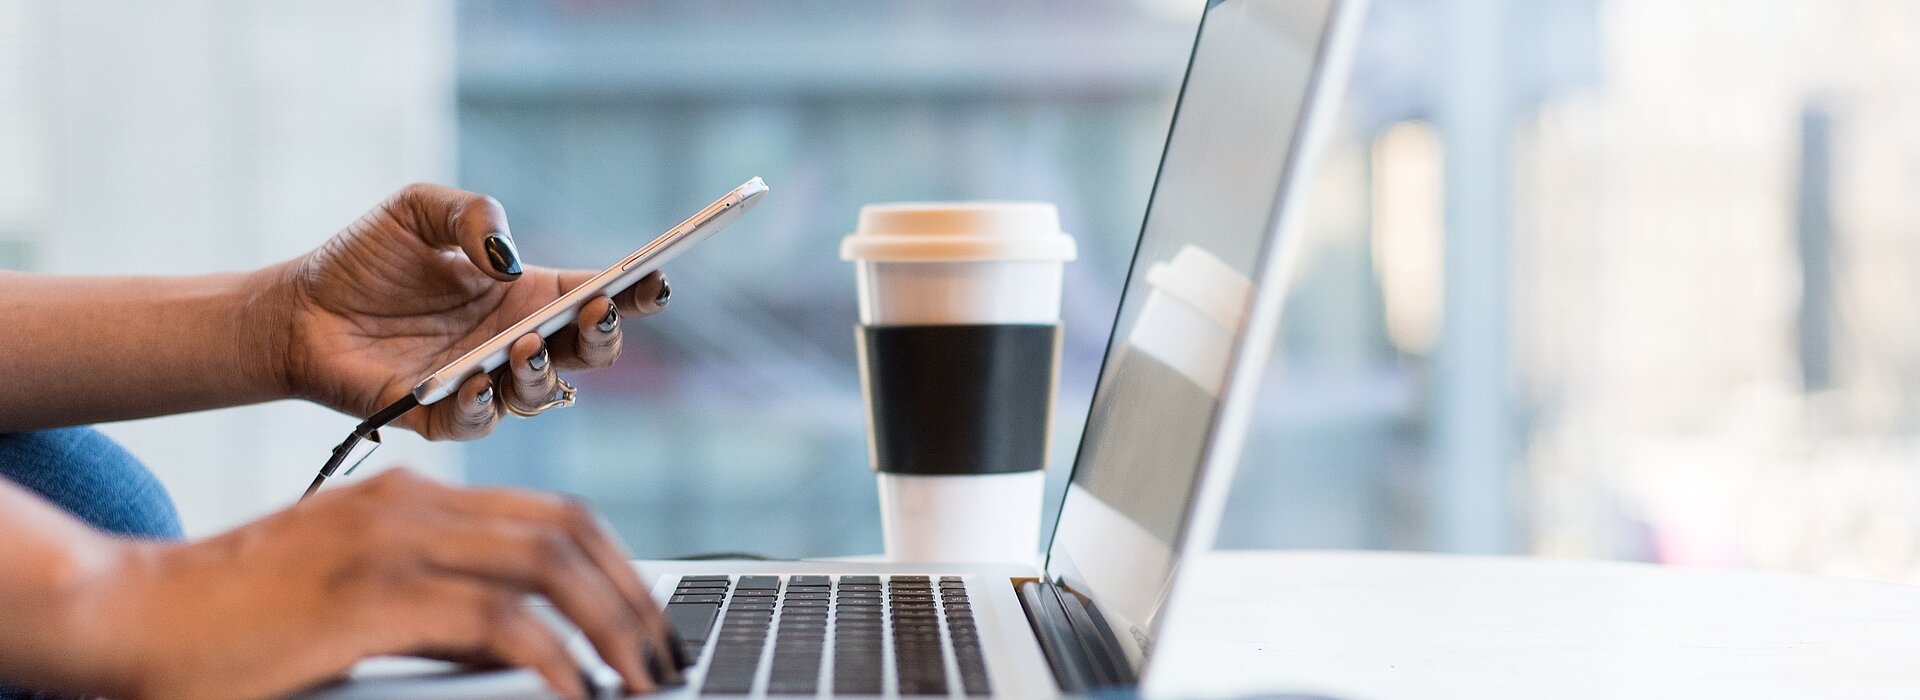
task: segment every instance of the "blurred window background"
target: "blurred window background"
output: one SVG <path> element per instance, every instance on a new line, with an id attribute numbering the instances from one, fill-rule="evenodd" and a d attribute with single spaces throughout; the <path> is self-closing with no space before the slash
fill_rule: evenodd
<path id="1" fill-rule="evenodd" d="M 453 478 L 575 491 L 603 510 L 642 557 L 733 551 L 807 557 L 877 551 L 880 544 L 853 350 L 853 274 L 835 253 L 863 202 L 996 198 L 1053 200 L 1084 253 L 1070 268 L 1053 482 L 1065 478 L 1201 4 L 1176 0 L 568 2 L 113 3 L 0 0 L 0 267 L 54 272 L 187 272 L 259 265 L 307 250 L 407 180 L 445 180 L 501 198 L 532 262 L 597 268 L 753 174 L 774 186 L 766 206 L 668 269 L 676 294 L 666 314 L 633 323 L 618 367 L 579 376 L 582 404 L 459 446 L 406 441 L 384 454 Z M 1920 246 L 1920 10 L 1905 0 L 1374 0 L 1346 103 L 1299 234 L 1308 237 L 1221 538 L 1223 547 L 1347 547 L 1519 553 L 1772 568 L 1920 582 Z M 291 500 L 350 419 L 291 402 L 106 427 L 163 474 L 194 533 L 208 533 Z"/>

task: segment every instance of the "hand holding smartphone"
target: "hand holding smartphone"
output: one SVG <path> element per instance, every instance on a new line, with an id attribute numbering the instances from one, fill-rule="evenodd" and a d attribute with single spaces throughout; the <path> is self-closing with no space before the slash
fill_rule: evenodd
<path id="1" fill-rule="evenodd" d="M 358 424 L 346 440 L 339 444 L 302 497 L 311 496 L 325 480 L 346 464 L 347 472 L 366 458 L 379 443 L 378 430 L 417 406 L 436 403 L 456 393 L 460 385 L 470 377 L 495 370 L 506 362 L 511 344 L 520 337 L 532 332 L 545 339 L 576 321 L 581 304 L 595 296 L 617 294 L 728 225 L 757 203 L 768 192 L 768 186 L 756 176 L 601 272 L 418 382 L 410 393 Z M 365 443 L 369 449 L 355 449 Z"/>
<path id="2" fill-rule="evenodd" d="M 755 177 L 608 268 L 424 379 L 412 391 L 413 397 L 422 405 L 435 403 L 454 393 L 463 381 L 477 374 L 490 372 L 505 363 L 512 341 L 528 333 L 536 333 L 544 338 L 566 327 L 576 319 L 580 305 L 589 299 L 604 294 L 611 295 L 628 287 L 696 244 L 716 233 L 756 204 L 769 189 L 761 178 Z"/>

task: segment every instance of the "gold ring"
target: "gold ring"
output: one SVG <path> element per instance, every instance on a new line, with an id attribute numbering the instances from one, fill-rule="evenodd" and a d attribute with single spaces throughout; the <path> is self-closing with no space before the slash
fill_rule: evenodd
<path id="1" fill-rule="evenodd" d="M 505 402 L 507 410 L 514 415 L 523 418 L 530 418 L 551 409 L 571 406 L 575 404 L 576 388 L 563 379 L 556 378 L 558 385 L 553 395 L 549 401 L 529 411 L 524 411 L 515 406 L 512 401 Z"/>

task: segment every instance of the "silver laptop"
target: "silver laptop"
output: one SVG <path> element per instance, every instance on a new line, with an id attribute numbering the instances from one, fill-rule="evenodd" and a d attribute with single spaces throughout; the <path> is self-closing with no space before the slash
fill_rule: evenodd
<path id="1" fill-rule="evenodd" d="M 998 696 L 1028 698 L 1135 688 L 1151 673 L 1156 632 L 1164 626 L 1183 560 L 1209 550 L 1244 436 L 1259 376 L 1276 330 L 1293 236 L 1283 234 L 1298 211 L 1322 132 L 1338 101 L 1361 12 L 1358 0 L 1212 0 L 1206 8 L 1060 514 L 1043 565 L 909 565 L 812 562 L 642 562 L 694 662 L 684 687 L 668 689 L 663 696 Z M 544 698 L 543 684 L 530 670 L 418 673 L 408 666 L 364 666 L 355 681 L 322 691 L 324 697 Z M 603 667 L 588 672 L 618 686 L 617 676 Z M 587 643 L 575 632 L 571 644 L 584 651 Z"/>

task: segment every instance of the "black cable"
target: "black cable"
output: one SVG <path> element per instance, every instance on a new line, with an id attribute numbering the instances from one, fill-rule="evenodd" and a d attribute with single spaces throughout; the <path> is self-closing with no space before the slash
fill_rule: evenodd
<path id="1" fill-rule="evenodd" d="M 323 472 L 315 477 L 299 499 L 304 500 L 314 494 L 321 486 L 328 476 Z"/>
<path id="2" fill-rule="evenodd" d="M 420 403 L 410 392 L 384 408 L 355 427 L 355 433 L 369 433 L 387 425 L 414 408 L 418 407 Z"/>
<path id="3" fill-rule="evenodd" d="M 303 494 L 301 500 L 308 498 L 318 491 L 325 480 L 335 474 L 362 440 L 371 440 L 377 445 L 381 441 L 377 431 L 419 405 L 418 399 L 409 393 L 358 424 L 348 436 L 334 450 L 315 478 Z M 348 466 L 348 471 L 352 470 L 357 464 Z"/>

